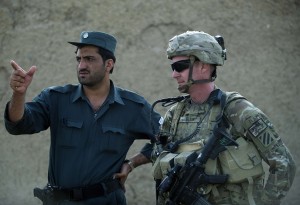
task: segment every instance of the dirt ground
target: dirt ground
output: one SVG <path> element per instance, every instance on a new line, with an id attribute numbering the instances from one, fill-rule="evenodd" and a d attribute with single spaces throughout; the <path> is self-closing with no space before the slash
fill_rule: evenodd
<path id="1" fill-rule="evenodd" d="M 12 0 L 0 0 L 0 111 L 0 178 L 0 205 L 35 205 L 42 204 L 32 195 L 32 189 L 37 186 L 41 187 L 46 183 L 47 177 L 49 142 L 49 130 L 33 135 L 12 136 L 7 133 L 3 125 L 3 118 L 5 106 L 11 95 L 8 81 L 11 71 L 9 60 L 14 59 L 27 70 L 32 65 L 37 65 L 38 69 L 27 95 L 29 101 L 45 87 L 70 83 L 76 83 L 74 46 L 68 45 L 67 41 L 77 41 L 82 30 L 95 30 L 107 32 L 116 36 L 118 40 L 116 55 L 117 63 L 112 78 L 116 84 L 142 94 L 151 103 L 160 98 L 180 95 L 173 81 L 165 51 L 169 39 L 175 35 L 190 30 L 201 30 L 213 35 L 220 34 L 224 36 L 229 58 L 218 71 L 217 85 L 225 90 L 239 92 L 264 111 L 271 119 L 281 137 L 292 153 L 299 167 L 299 137 L 300 129 L 299 105 L 300 23 L 300 4 L 298 0 L 251 0 L 247 1 L 229 0 L 190 1 L 186 0 L 143 1 L 139 0 L 90 0 L 86 1 L 74 0 Z M 127 200 L 129 205 L 154 205 L 154 184 L 151 174 L 151 164 L 137 168 L 127 181 Z M 298 169 L 293 185 L 282 205 L 298 205 L 300 201 L 299 193 L 300 185 L 299 168 Z M 146 141 L 137 141 L 129 152 L 129 156 L 138 151 Z M 158 106 L 157 110 L 163 115 L 166 110 Z"/>

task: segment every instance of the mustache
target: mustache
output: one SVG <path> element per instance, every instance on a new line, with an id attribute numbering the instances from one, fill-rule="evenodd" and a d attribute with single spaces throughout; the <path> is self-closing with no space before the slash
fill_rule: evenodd
<path id="1" fill-rule="evenodd" d="M 91 72 L 87 69 L 83 68 L 84 69 L 80 69 L 78 72 L 78 73 L 89 72 Z"/>

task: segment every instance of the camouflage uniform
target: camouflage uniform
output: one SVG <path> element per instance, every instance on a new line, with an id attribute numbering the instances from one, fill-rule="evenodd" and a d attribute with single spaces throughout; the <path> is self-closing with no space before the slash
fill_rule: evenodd
<path id="1" fill-rule="evenodd" d="M 200 191 L 211 204 L 224 204 L 245 205 L 252 204 L 261 205 L 270 204 L 268 205 L 280 204 L 280 200 L 286 195 L 292 184 L 296 171 L 295 163 L 288 149 L 284 144 L 275 130 L 273 125 L 265 114 L 237 92 L 225 92 L 227 97 L 226 104 L 223 115 L 225 120 L 229 125 L 228 130 L 234 140 L 242 139 L 247 144 L 251 143 L 256 154 L 251 156 L 252 151 L 248 153 L 251 164 L 250 172 L 255 172 L 255 166 L 262 166 L 262 161 L 267 163 L 268 172 L 260 171 L 250 177 L 247 176 L 243 177 L 243 169 L 229 174 L 229 179 L 225 184 L 212 186 L 208 189 Z M 215 123 L 215 117 L 219 110 L 218 105 L 211 106 L 208 102 L 201 104 L 194 104 L 189 97 L 182 102 L 178 103 L 169 109 L 165 115 L 161 130 L 161 135 L 168 136 L 168 142 L 174 142 L 184 138 L 190 135 L 197 130 L 196 134 L 190 139 L 180 144 L 191 144 L 205 140 L 211 135 Z M 227 162 L 225 157 L 221 154 L 215 161 L 216 167 L 213 174 L 223 174 L 226 163 L 230 164 L 232 162 Z M 153 154 L 153 161 L 157 164 L 162 157 L 157 155 L 157 153 L 162 153 L 162 148 L 157 146 Z M 165 204 L 167 195 L 159 195 L 157 205 Z M 241 175 L 239 180 L 233 180 L 235 174 Z M 160 178 L 158 175 L 154 173 L 154 178 Z M 240 146 L 241 152 L 243 152 L 243 146 Z M 162 175 L 167 172 L 163 170 Z M 234 156 L 236 159 L 240 156 Z M 182 152 L 177 150 L 176 153 Z M 184 50 L 185 54 L 189 54 Z"/>

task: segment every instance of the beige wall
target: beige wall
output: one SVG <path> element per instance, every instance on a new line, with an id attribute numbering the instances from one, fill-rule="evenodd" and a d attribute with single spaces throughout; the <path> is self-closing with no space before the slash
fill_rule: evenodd
<path id="1" fill-rule="evenodd" d="M 213 35 L 223 34 L 228 52 L 228 59 L 218 72 L 217 85 L 226 90 L 238 91 L 263 110 L 272 120 L 283 140 L 294 155 L 299 167 L 299 138 L 300 128 L 299 106 L 300 23 L 300 6 L 297 0 L 264 1 L 258 0 L 243 1 L 233 0 L 211 0 L 207 1 L 169 0 L 160 1 L 152 0 L 145 1 L 139 0 L 63 0 L 1 0 L 0 5 L 0 99 L 1 103 L 0 112 L 0 204 L 7 205 L 42 204 L 32 196 L 32 189 L 36 186 L 43 186 L 46 182 L 49 145 L 49 131 L 33 135 L 13 136 L 7 133 L 3 125 L 3 114 L 5 106 L 11 95 L 8 80 L 11 70 L 9 62 L 13 58 L 27 70 L 32 64 L 37 65 L 38 69 L 27 96 L 29 100 L 44 87 L 77 82 L 75 72 L 74 47 L 68 44 L 67 41 L 78 40 L 81 30 L 99 30 L 113 34 L 118 38 L 117 53 L 117 64 L 111 77 L 117 85 L 122 86 L 142 94 L 152 103 L 159 98 L 177 96 L 176 84 L 172 80 L 168 61 L 165 52 L 168 40 L 174 35 L 189 30 L 202 30 Z M 127 196 L 129 205 L 145 204 L 154 205 L 154 184 L 150 173 L 151 165 L 137 168 L 127 181 Z M 299 204 L 299 177 L 298 175 L 284 204 L 294 205 Z M 131 153 L 137 152 L 144 142 L 134 143 Z M 166 111 L 158 106 L 162 114 Z"/>

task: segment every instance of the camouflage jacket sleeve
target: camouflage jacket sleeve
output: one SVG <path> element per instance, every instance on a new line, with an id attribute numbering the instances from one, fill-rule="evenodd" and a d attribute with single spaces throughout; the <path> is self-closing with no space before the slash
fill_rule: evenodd
<path id="1" fill-rule="evenodd" d="M 269 176 L 265 185 L 266 186 L 256 190 L 257 193 L 256 198 L 263 204 L 275 204 L 286 195 L 291 186 L 294 179 L 296 169 L 294 161 L 288 149 L 284 144 L 282 140 L 275 130 L 273 125 L 265 114 L 251 103 L 245 99 L 239 98 L 228 103 L 224 114 L 232 126 L 230 131 L 235 139 L 242 136 L 251 141 L 253 141 L 263 159 L 269 166 Z"/>

